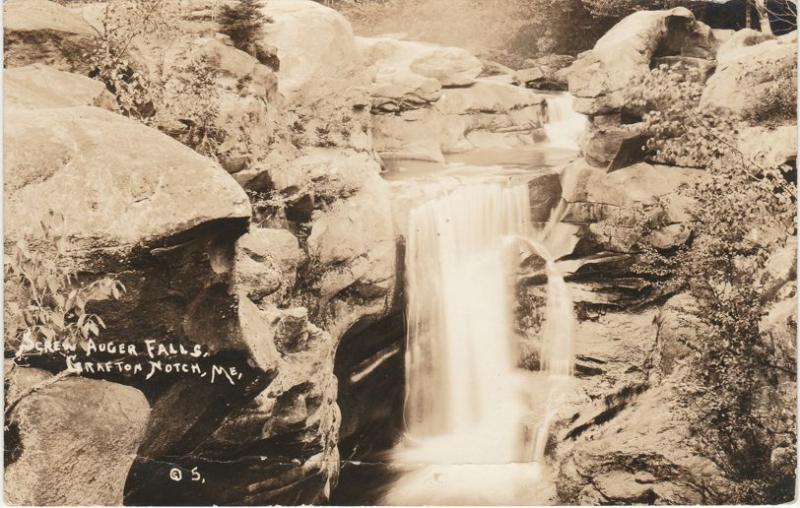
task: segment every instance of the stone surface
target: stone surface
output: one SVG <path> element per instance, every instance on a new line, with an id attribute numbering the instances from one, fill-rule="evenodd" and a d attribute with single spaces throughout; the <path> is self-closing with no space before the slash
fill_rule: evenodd
<path id="1" fill-rule="evenodd" d="M 180 94 L 181 87 L 170 86 L 183 80 L 191 80 L 190 72 L 184 69 L 189 63 L 202 59 L 215 72 L 213 82 L 217 112 L 215 124 L 221 131 L 221 142 L 215 150 L 220 164 L 230 173 L 236 173 L 258 165 L 267 157 L 268 146 L 281 128 L 280 101 L 278 90 L 278 80 L 274 72 L 250 55 L 225 43 L 216 37 L 182 38 L 173 42 L 164 52 L 163 56 L 157 64 L 150 63 L 151 67 L 170 69 L 161 101 L 168 105 L 183 105 L 185 100 Z M 165 115 L 170 121 L 170 125 L 159 126 L 174 137 L 191 145 L 191 133 L 186 124 L 192 121 L 182 117 L 184 106 L 177 106 Z"/>
<path id="2" fill-rule="evenodd" d="M 90 257 L 95 253 L 119 257 L 139 246 L 152 244 L 209 222 L 221 220 L 248 220 L 250 209 L 247 197 L 234 181 L 216 164 L 157 131 L 125 118 L 97 108 L 85 107 L 64 109 L 10 110 L 4 120 L 16 128 L 6 133 L 5 144 L 6 239 L 18 239 L 35 232 L 40 220 L 46 219 L 50 210 L 65 217 L 65 234 L 72 237 L 77 249 L 76 256 Z M 42 196 L 47 196 L 46 206 L 42 206 Z"/>
<path id="3" fill-rule="evenodd" d="M 279 86 L 280 92 L 290 97 L 305 87 L 321 80 L 342 76 L 355 64 L 356 52 L 352 29 L 348 21 L 336 11 L 311 0 L 271 0 L 268 6 L 264 6 L 264 14 L 274 21 L 265 25 L 263 41 L 276 48 L 280 61 Z"/>
<path id="4" fill-rule="evenodd" d="M 268 296 L 270 301 L 280 302 L 288 298 L 296 282 L 297 269 L 304 256 L 299 247 L 297 238 L 288 231 L 280 229 L 254 228 L 237 240 L 234 273 L 234 285 L 238 291 L 244 291 L 252 302 L 260 303 Z"/>
<path id="5" fill-rule="evenodd" d="M 81 17 L 63 6 L 47 0 L 10 0 L 3 3 L 4 45 L 4 67 L 18 67 L 41 62 L 63 71 L 87 71 L 85 54 L 92 49 L 97 32 Z"/>
<path id="6" fill-rule="evenodd" d="M 442 117 L 436 111 L 429 109 L 421 109 L 404 112 L 398 115 L 376 115 L 373 120 L 373 136 L 376 150 L 383 159 L 401 159 L 443 162 L 444 158 L 442 152 Z"/>
<path id="7" fill-rule="evenodd" d="M 482 71 L 482 63 L 467 51 L 460 48 L 449 47 L 404 40 L 390 37 L 356 37 L 356 43 L 361 65 L 369 68 L 372 78 L 371 94 L 373 98 L 373 110 L 377 112 L 394 112 L 425 107 L 439 99 L 442 87 L 471 85 Z"/>
<path id="8" fill-rule="evenodd" d="M 738 142 L 738 149 L 747 157 L 762 167 L 774 168 L 784 164 L 794 164 L 797 154 L 797 128 L 796 124 L 791 124 L 772 128 L 756 126 L 743 129 L 739 135 Z"/>
<path id="9" fill-rule="evenodd" d="M 32 505 L 121 505 L 124 483 L 144 432 L 150 409 L 145 397 L 135 388 L 108 382 L 74 377 L 68 377 L 54 382 L 22 398 L 7 418 L 6 445 L 13 445 L 6 452 L 4 483 L 5 499 L 13 504 Z M 27 377 L 25 384 L 33 386 L 25 368 L 17 367 L 6 374 L 16 385 L 18 377 Z M 36 382 L 45 383 L 54 378 L 41 376 L 45 378 Z"/>
<path id="10" fill-rule="evenodd" d="M 612 413 L 609 421 L 588 428 L 579 434 L 559 465 L 559 473 L 556 481 L 560 502 L 572 504 L 713 504 L 726 501 L 731 484 L 719 467 L 707 458 L 696 438 L 692 438 L 689 426 L 696 418 L 689 408 L 683 407 L 673 385 L 666 384 L 655 387 L 632 399 Z"/>
<path id="11" fill-rule="evenodd" d="M 796 123 L 796 114 L 794 105 L 796 101 L 797 45 L 796 32 L 792 34 L 753 45 L 736 48 L 725 53 L 714 75 L 709 79 L 701 100 L 701 106 L 713 110 L 721 110 L 754 122 Z"/>
<path id="12" fill-rule="evenodd" d="M 624 89 L 638 77 L 649 71 L 651 59 L 655 56 L 680 55 L 713 57 L 713 34 L 703 25 L 697 22 L 689 10 L 680 7 L 671 10 L 655 11 L 640 11 L 626 17 L 598 40 L 593 49 L 581 55 L 567 72 L 570 92 L 577 98 L 575 105 L 576 111 L 589 115 L 604 114 L 618 110 L 625 105 Z"/>
<path id="13" fill-rule="evenodd" d="M 337 341 L 344 332 L 359 320 L 384 316 L 394 304 L 397 264 L 395 237 L 391 212 L 391 203 L 388 183 L 376 175 L 366 181 L 361 189 L 351 198 L 337 202 L 328 211 L 316 213 L 313 219 L 311 233 L 308 239 L 308 250 L 312 274 L 319 274 L 314 286 L 318 299 L 311 310 L 331 317 L 325 327 Z"/>
<path id="14" fill-rule="evenodd" d="M 39 109 L 48 108 L 60 108 L 78 106 L 96 106 L 114 112 L 117 108 L 116 100 L 103 83 L 77 74 L 61 71 L 43 64 L 35 64 L 23 67 L 9 68 L 4 71 L 4 103 L 7 108 Z"/>
<path id="15" fill-rule="evenodd" d="M 568 86 L 568 82 L 566 69 L 575 61 L 575 57 L 568 55 L 554 55 L 556 54 L 533 59 L 526 60 L 525 64 L 525 68 L 514 73 L 513 78 L 514 84 L 536 89 L 545 90 L 567 90 Z"/>

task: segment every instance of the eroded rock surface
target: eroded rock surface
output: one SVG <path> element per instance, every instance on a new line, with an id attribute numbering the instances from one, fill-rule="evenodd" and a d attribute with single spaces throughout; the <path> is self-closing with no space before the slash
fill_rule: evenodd
<path id="1" fill-rule="evenodd" d="M 123 500 L 123 486 L 148 422 L 150 407 L 143 394 L 134 388 L 110 382 L 73 377 L 57 379 L 45 371 L 16 366 L 6 361 L 6 417 L 4 495 L 10 503 L 27 505 L 121 505 Z"/>

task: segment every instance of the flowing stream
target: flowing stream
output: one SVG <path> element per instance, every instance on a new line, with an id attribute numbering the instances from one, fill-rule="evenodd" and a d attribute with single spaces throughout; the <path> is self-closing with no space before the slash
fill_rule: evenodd
<path id="1" fill-rule="evenodd" d="M 546 226 L 537 229 L 530 221 L 530 198 L 527 183 L 506 179 L 491 178 L 466 183 L 441 193 L 410 211 L 406 252 L 407 298 L 406 393 L 404 413 L 407 436 L 391 455 L 392 463 L 401 473 L 381 501 L 386 504 L 418 505 L 491 504 L 525 505 L 550 503 L 555 493 L 543 458 L 551 426 L 569 389 L 573 366 L 573 305 L 567 286 L 551 252 L 558 252 L 565 235 L 558 233 L 563 206 L 555 207 Z M 513 313 L 517 267 L 525 250 L 543 258 L 548 282 L 544 325 L 541 334 L 541 372 L 535 377 L 517 368 L 517 347 Z M 583 124 L 560 111 L 570 103 L 559 96 L 555 107 L 551 107 L 550 144 L 560 147 L 572 142 Z M 534 392 L 542 403 L 533 408 L 526 393 Z"/>

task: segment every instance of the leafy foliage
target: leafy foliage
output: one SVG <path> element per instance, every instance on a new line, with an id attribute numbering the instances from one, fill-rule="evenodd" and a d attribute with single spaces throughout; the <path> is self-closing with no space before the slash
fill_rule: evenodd
<path id="1" fill-rule="evenodd" d="M 218 125 L 220 97 L 217 82 L 220 71 L 210 64 L 208 57 L 202 54 L 192 56 L 185 52 L 178 60 L 185 63 L 170 70 L 163 85 L 165 98 L 159 110 L 159 118 L 165 122 L 177 120 L 183 128 L 168 132 L 184 144 L 192 148 L 199 153 L 218 160 L 220 146 L 226 137 L 223 129 Z"/>
<path id="2" fill-rule="evenodd" d="M 108 2 L 105 7 L 101 21 L 101 28 L 93 51 L 86 56 L 90 65 L 90 77 L 97 79 L 105 84 L 107 89 L 115 96 L 123 114 L 142 120 L 152 117 L 155 113 L 153 92 L 155 88 L 146 75 L 138 70 L 130 59 L 130 49 L 135 42 L 143 37 L 158 34 L 165 35 L 175 28 L 169 23 L 174 17 L 176 3 L 168 0 L 135 0 L 123 2 Z"/>
<path id="3" fill-rule="evenodd" d="M 697 380 L 701 388 L 701 407 L 706 419 L 701 428 L 715 430 L 712 446 L 720 451 L 720 460 L 732 478 L 743 486 L 737 502 L 769 502 L 782 478 L 770 470 L 770 448 L 764 441 L 769 434 L 755 414 L 755 394 L 762 388 L 776 384 L 777 374 L 773 367 L 774 347 L 762 338 L 759 326 L 774 281 L 765 267 L 770 254 L 785 245 L 786 240 L 795 235 L 796 183 L 788 177 L 789 167 L 764 167 L 746 157 L 737 147 L 739 120 L 709 113 L 698 107 L 698 83 L 688 84 L 668 69 L 659 68 L 641 82 L 636 106 L 651 110 L 643 118 L 649 136 L 648 147 L 651 159 L 662 163 L 690 165 L 706 169 L 706 176 L 680 191 L 695 202 L 689 211 L 694 238 L 689 246 L 667 253 L 645 248 L 639 265 L 641 270 L 656 270 L 663 276 L 677 277 L 694 298 L 697 307 L 682 310 L 697 318 L 706 329 L 695 343 L 685 343 L 695 354 Z"/>
<path id="4" fill-rule="evenodd" d="M 260 43 L 264 25 L 272 20 L 262 13 L 262 0 L 239 0 L 236 5 L 222 5 L 219 16 L 220 32 L 229 36 L 236 48 L 246 52 L 257 58 L 262 63 L 269 65 L 273 56 L 266 51 Z"/>
<path id="5" fill-rule="evenodd" d="M 48 340 L 76 346 L 88 339 L 98 337 L 105 325 L 101 316 L 87 311 L 87 304 L 92 301 L 111 298 L 118 299 L 125 290 L 121 282 L 108 278 L 86 282 L 67 266 L 64 259 L 71 247 L 67 237 L 63 233 L 63 219 L 51 212 L 49 222 L 39 224 L 41 234 L 37 235 L 36 248 L 32 247 L 33 239 L 19 240 L 12 248 L 4 263 L 5 288 L 10 295 L 7 299 L 5 312 L 6 348 Z"/>

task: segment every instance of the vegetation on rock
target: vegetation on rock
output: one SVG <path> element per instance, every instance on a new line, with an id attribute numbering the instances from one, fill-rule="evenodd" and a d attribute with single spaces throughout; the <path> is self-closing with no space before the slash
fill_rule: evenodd
<path id="1" fill-rule="evenodd" d="M 710 450 L 717 450 L 716 461 L 741 488 L 730 502 L 743 503 L 765 503 L 784 502 L 793 496 L 794 480 L 776 472 L 770 461 L 770 453 L 776 445 L 757 410 L 758 396 L 765 388 L 774 390 L 781 378 L 796 379 L 796 372 L 775 366 L 776 346 L 765 338 L 759 324 L 777 288 L 790 282 L 776 277 L 765 268 L 771 254 L 786 246 L 786 242 L 796 234 L 796 184 L 791 166 L 768 167 L 753 161 L 737 148 L 737 136 L 742 125 L 741 120 L 701 109 L 697 104 L 703 86 L 665 68 L 657 68 L 632 91 L 638 98 L 633 105 L 652 109 L 643 116 L 647 132 L 649 157 L 657 162 L 705 168 L 708 174 L 693 185 L 683 188 L 681 193 L 692 200 L 689 224 L 694 234 L 689 244 L 668 252 L 642 246 L 643 253 L 638 266 L 640 272 L 678 280 L 691 294 L 696 305 L 681 310 L 696 319 L 707 330 L 684 342 L 694 355 L 694 385 L 691 389 L 705 421 L 695 422 Z M 640 226 L 646 229 L 651 226 L 643 217 Z M 793 446 L 794 438 L 783 444 Z"/>

